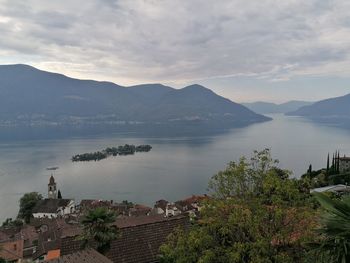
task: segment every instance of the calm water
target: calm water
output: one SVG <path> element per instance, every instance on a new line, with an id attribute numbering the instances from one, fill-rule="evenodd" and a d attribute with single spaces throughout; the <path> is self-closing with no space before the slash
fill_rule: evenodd
<path id="1" fill-rule="evenodd" d="M 206 192 L 208 179 L 219 170 L 224 168 L 230 160 L 236 160 L 243 155 L 248 155 L 255 149 L 271 148 L 274 157 L 279 159 L 281 167 L 292 170 L 297 178 L 305 171 L 310 163 L 316 168 L 325 166 L 327 153 L 337 149 L 344 153 L 350 154 L 350 131 L 316 124 L 297 117 L 287 117 L 280 115 L 272 115 L 273 121 L 233 130 L 229 132 L 215 136 L 176 138 L 127 138 L 123 136 L 107 136 L 95 138 L 84 138 L 38 141 L 0 142 L 0 220 L 10 216 L 15 216 L 18 208 L 18 200 L 24 192 L 37 191 L 46 196 L 48 179 L 51 172 L 45 169 L 50 166 L 60 166 L 59 170 L 54 172 L 58 185 L 64 198 L 74 198 L 78 201 L 85 198 L 113 199 L 117 201 L 126 200 L 151 205 L 157 200 L 162 198 L 174 201 L 192 194 L 201 194 Z M 69 158 L 74 154 L 99 150 L 109 146 L 121 145 L 126 143 L 133 144 L 150 144 L 154 147 L 150 153 L 139 153 L 133 156 L 109 158 L 98 162 L 72 163 Z"/>

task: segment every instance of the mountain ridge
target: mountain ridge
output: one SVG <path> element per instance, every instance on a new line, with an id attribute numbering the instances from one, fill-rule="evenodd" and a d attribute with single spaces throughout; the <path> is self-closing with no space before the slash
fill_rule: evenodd
<path id="1" fill-rule="evenodd" d="M 293 100 L 283 103 L 279 104 L 275 103 L 260 101 L 253 102 L 251 103 L 243 103 L 241 104 L 245 106 L 257 113 L 262 114 L 283 113 L 285 113 L 284 114 L 289 112 L 294 111 L 304 106 L 310 105 L 314 102 L 303 101 Z"/>
<path id="2" fill-rule="evenodd" d="M 57 73 L 40 70 L 26 64 L 17 64 L 13 65 L 0 65 L 0 125 L 35 125 L 97 125 L 101 123 L 118 125 L 122 123 L 182 123 L 204 123 L 210 125 L 234 126 L 271 120 L 269 118 L 258 114 L 239 104 L 218 95 L 206 87 L 196 84 L 190 85 L 180 89 L 176 89 L 160 84 L 143 84 L 127 87 L 121 86 L 112 82 L 76 79 Z"/>
<path id="3" fill-rule="evenodd" d="M 350 93 L 345 95 L 337 97 L 325 99 L 314 103 L 314 104 L 302 107 L 295 111 L 289 112 L 288 115 L 301 116 L 306 116 L 323 117 L 330 116 L 349 117 L 350 113 Z"/>

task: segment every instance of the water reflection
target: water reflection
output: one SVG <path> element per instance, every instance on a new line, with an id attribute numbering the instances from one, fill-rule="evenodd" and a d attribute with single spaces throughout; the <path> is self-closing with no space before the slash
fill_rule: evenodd
<path id="1" fill-rule="evenodd" d="M 54 174 L 64 197 L 74 197 L 78 200 L 85 198 L 98 198 L 130 201 L 151 204 L 161 198 L 175 200 L 193 194 L 203 194 L 206 190 L 208 179 L 219 170 L 224 168 L 229 161 L 238 159 L 242 155 L 248 155 L 255 149 L 271 148 L 274 156 L 280 159 L 282 167 L 292 169 L 296 177 L 302 174 L 311 162 L 315 168 L 325 166 L 327 153 L 338 149 L 345 154 L 350 154 L 350 132 L 346 130 L 320 125 L 301 118 L 278 115 L 273 115 L 274 121 L 262 123 L 210 135 L 170 137 L 161 137 L 120 133 L 115 134 L 87 136 L 83 138 L 67 138 L 40 140 L 0 141 L 0 221 L 6 216 L 15 216 L 18 208 L 18 200 L 23 193 L 36 190 L 46 196 L 48 179 L 52 171 L 47 171 L 46 167 L 56 166 L 60 167 Z M 150 153 L 139 153 L 132 156 L 122 156 L 112 157 L 99 162 L 73 163 L 69 160 L 74 154 L 95 151 L 111 146 L 121 145 L 125 143 L 134 144 L 149 144 L 154 147 Z"/>

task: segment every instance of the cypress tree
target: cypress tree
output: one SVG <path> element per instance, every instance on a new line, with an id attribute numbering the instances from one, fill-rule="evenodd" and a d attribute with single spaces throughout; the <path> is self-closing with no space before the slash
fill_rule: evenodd
<path id="1" fill-rule="evenodd" d="M 339 175 L 340 171 L 340 153 L 338 150 L 337 164 L 337 172 Z"/>
<path id="2" fill-rule="evenodd" d="M 312 165 L 310 164 L 309 166 L 308 173 L 311 179 L 312 169 Z"/>
<path id="3" fill-rule="evenodd" d="M 59 190 L 58 189 L 58 193 L 57 197 L 58 199 L 62 199 L 61 191 Z"/>
<path id="4" fill-rule="evenodd" d="M 329 154 L 328 152 L 327 161 L 327 171 L 326 169 L 327 176 L 329 173 L 330 166 L 329 168 L 330 164 Z"/>

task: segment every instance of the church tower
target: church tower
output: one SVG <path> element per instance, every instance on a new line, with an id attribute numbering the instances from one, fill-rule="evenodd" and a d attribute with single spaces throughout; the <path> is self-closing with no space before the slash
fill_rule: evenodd
<path id="1" fill-rule="evenodd" d="M 55 180 L 53 176 L 52 174 L 49 180 L 48 189 L 48 198 L 51 199 L 57 199 L 57 188 Z"/>

